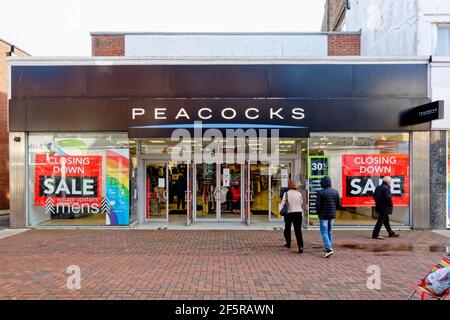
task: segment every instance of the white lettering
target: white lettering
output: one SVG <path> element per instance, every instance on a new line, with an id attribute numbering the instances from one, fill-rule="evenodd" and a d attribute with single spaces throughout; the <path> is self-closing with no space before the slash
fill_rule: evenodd
<path id="1" fill-rule="evenodd" d="M 200 110 L 199 108 L 198 114 L 199 118 L 205 120 L 210 119 L 212 117 L 211 112 L 212 114 L 212 110 L 209 108 L 201 108 Z M 207 111 L 208 111 L 209 115 L 207 116 L 203 116 L 202 114 L 204 110 Z"/>
<path id="2" fill-rule="evenodd" d="M 362 181 L 361 180 L 357 178 L 352 180 L 351 179 L 351 183 L 352 191 L 351 189 L 350 193 L 355 195 L 357 194 L 360 194 L 362 190 L 360 186 L 357 184 Z"/>
<path id="3" fill-rule="evenodd" d="M 305 118 L 305 113 L 303 108 L 296 108 L 292 109 L 292 118 L 295 119 L 300 120 Z"/>
<path id="4" fill-rule="evenodd" d="M 235 118 L 236 116 L 236 110 L 232 108 L 226 108 L 222 110 L 221 114 L 224 119 L 230 120 Z M 228 111 L 231 111 L 232 115 L 230 116 L 226 116 L 226 112 Z"/>
<path id="5" fill-rule="evenodd" d="M 179 117 L 183 117 L 187 119 L 191 119 L 190 118 L 185 109 L 183 108 L 181 108 L 177 114 L 175 118 L 176 119 L 181 118 Z"/>
<path id="6" fill-rule="evenodd" d="M 259 110 L 255 108 L 248 108 L 247 110 L 246 108 L 245 114 L 246 118 L 251 119 L 251 120 L 259 118 Z M 254 116 L 250 116 L 249 113 L 250 111 L 254 111 L 256 114 Z"/>
<path id="7" fill-rule="evenodd" d="M 54 185 L 55 181 L 54 178 L 49 178 L 44 180 L 44 186 L 47 188 L 44 191 L 44 193 L 48 195 L 49 194 L 53 194 L 53 193 L 55 189 Z"/>
<path id="8" fill-rule="evenodd" d="M 132 118 L 133 120 L 136 119 L 136 116 L 141 116 L 145 114 L 145 110 L 142 108 L 132 108 Z"/>
<path id="9" fill-rule="evenodd" d="M 72 186 L 72 194 L 75 195 L 81 195 L 82 193 L 82 191 L 81 190 L 77 190 L 76 187 L 76 181 L 74 178 L 71 182 Z"/>
<path id="10" fill-rule="evenodd" d="M 95 195 L 94 194 L 94 189 L 93 191 L 94 184 L 94 180 L 92 179 L 84 179 L 83 182 L 83 194 L 87 196 Z"/>
<path id="11" fill-rule="evenodd" d="M 59 184 L 55 192 L 55 194 L 61 194 L 63 191 L 66 194 L 70 194 L 70 191 L 68 186 L 65 180 L 66 179 L 62 179 Z"/>
<path id="12" fill-rule="evenodd" d="M 375 187 L 374 183 L 372 179 L 369 179 L 364 187 L 363 192 L 362 190 L 362 194 L 367 194 L 370 190 L 370 192 L 374 192 L 376 187 Z"/>
<path id="13" fill-rule="evenodd" d="M 167 118 L 165 114 L 165 113 L 167 109 L 165 108 L 155 108 L 154 112 L 155 116 L 155 119 L 158 120 L 163 120 L 167 119 Z"/>
<path id="14" fill-rule="evenodd" d="M 270 118 L 272 121 L 273 117 L 273 116 L 277 116 L 279 119 L 283 119 L 285 118 L 280 115 L 279 114 L 283 109 L 284 108 L 280 108 L 276 111 L 273 110 L 273 108 L 270 108 Z"/>

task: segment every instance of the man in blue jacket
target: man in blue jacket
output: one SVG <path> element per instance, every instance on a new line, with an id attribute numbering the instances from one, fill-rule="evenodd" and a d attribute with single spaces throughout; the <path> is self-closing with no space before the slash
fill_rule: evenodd
<path id="1" fill-rule="evenodd" d="M 398 237 L 399 235 L 394 232 L 391 228 L 389 219 L 389 215 L 392 214 L 393 208 L 392 194 L 390 187 L 392 180 L 390 176 L 386 176 L 382 179 L 382 183 L 374 190 L 375 210 L 378 214 L 377 222 L 374 228 L 372 235 L 373 239 L 381 240 L 385 239 L 379 235 L 383 223 L 388 233 L 389 237 Z"/>
<path id="2" fill-rule="evenodd" d="M 326 253 L 324 254 L 324 258 L 328 258 L 334 253 L 333 249 L 332 240 L 332 232 L 334 220 L 336 216 L 336 211 L 340 206 L 340 197 L 338 191 L 331 187 L 331 180 L 328 176 L 324 176 L 321 181 L 321 185 L 322 189 L 317 192 L 316 206 L 316 210 L 320 221 L 320 230 Z"/>

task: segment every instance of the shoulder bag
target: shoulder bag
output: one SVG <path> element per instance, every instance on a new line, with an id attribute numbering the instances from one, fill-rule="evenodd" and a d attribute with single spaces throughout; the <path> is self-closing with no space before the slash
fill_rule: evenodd
<path id="1" fill-rule="evenodd" d="M 288 194 L 289 190 L 285 192 L 286 198 L 286 199 L 285 203 L 283 207 L 280 211 L 280 215 L 284 217 L 287 216 L 288 210 Z"/>

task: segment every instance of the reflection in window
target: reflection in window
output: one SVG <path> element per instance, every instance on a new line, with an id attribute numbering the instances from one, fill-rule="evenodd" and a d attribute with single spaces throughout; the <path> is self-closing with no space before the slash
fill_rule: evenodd
<path id="1" fill-rule="evenodd" d="M 441 56 L 450 56 L 450 25 L 448 26 L 438 26 L 437 48 L 437 50 L 436 55 Z"/>

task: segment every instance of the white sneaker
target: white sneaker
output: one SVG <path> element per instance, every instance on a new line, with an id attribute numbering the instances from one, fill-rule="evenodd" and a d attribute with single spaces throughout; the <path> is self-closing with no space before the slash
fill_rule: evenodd
<path id="1" fill-rule="evenodd" d="M 323 257 L 326 258 L 327 258 L 334 254 L 334 251 L 332 250 L 330 250 L 326 252 Z"/>

